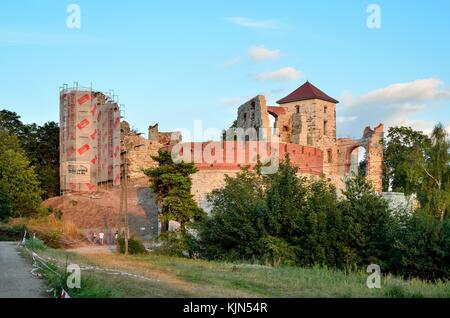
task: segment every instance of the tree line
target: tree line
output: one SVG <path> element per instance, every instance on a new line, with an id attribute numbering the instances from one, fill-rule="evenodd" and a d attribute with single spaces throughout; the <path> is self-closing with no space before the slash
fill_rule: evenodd
<path id="1" fill-rule="evenodd" d="M 450 146 L 447 134 L 441 124 L 437 125 L 429 137 L 406 127 L 391 127 L 384 141 L 386 158 L 383 180 L 385 189 L 416 194 L 421 206 L 413 213 L 405 208 L 392 208 L 382 196 L 374 191 L 364 175 L 354 175 L 347 183 L 346 189 L 340 194 L 324 179 L 310 179 L 298 176 L 296 168 L 291 164 L 288 157 L 281 164 L 277 173 L 270 175 L 262 175 L 258 167 L 254 170 L 244 169 L 233 177 L 226 177 L 224 187 L 213 191 L 207 196 L 212 208 L 209 216 L 195 208 L 189 189 L 191 185 L 190 175 L 197 171 L 190 163 L 174 163 L 167 152 L 161 151 L 156 158 L 160 166 L 147 170 L 152 190 L 158 194 L 162 220 L 177 220 L 181 225 L 180 230 L 163 234 L 164 240 L 163 249 L 168 253 L 177 254 L 188 251 L 190 255 L 210 259 L 235 260 L 249 260 L 258 262 L 299 266 L 325 266 L 351 271 L 364 269 L 371 264 L 379 264 L 384 271 L 409 277 L 418 277 L 426 279 L 450 279 L 450 241 L 449 200 L 450 182 L 449 178 Z M 173 195 L 182 189 L 186 195 L 181 196 Z"/>
<path id="2" fill-rule="evenodd" d="M 6 110 L 0 110 L 0 219 L 11 217 L 33 216 L 43 211 L 41 204 L 42 200 L 59 194 L 59 128 L 56 122 L 48 122 L 41 126 L 34 124 L 24 124 L 16 113 Z"/>

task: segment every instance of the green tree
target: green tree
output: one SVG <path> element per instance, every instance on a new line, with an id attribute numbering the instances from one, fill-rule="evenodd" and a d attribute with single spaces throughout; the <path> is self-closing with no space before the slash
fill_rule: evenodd
<path id="1" fill-rule="evenodd" d="M 59 195 L 60 187 L 60 175 L 59 167 L 60 163 L 59 148 L 59 127 L 57 123 L 53 122 L 49 122 L 41 126 L 37 127 L 36 133 L 36 137 L 34 141 L 36 147 L 29 147 L 27 153 L 30 158 L 32 158 L 32 164 L 36 167 L 38 176 L 41 186 L 44 191 L 43 195 L 44 199 Z"/>
<path id="2" fill-rule="evenodd" d="M 304 186 L 307 180 L 298 178 L 296 174 L 298 170 L 290 163 L 289 156 L 285 161 L 281 162 L 277 173 L 266 176 L 266 196 L 269 213 L 267 215 L 267 227 L 271 235 L 284 238 L 291 237 L 297 229 L 298 223 L 302 209 L 305 205 L 307 201 L 307 188 Z"/>
<path id="3" fill-rule="evenodd" d="M 20 117 L 17 113 L 13 112 L 3 109 L 4 110 L 0 110 L 0 130 L 7 131 L 14 135 L 18 137 L 21 137 L 23 133 L 24 128 L 24 124 L 21 122 Z"/>
<path id="4" fill-rule="evenodd" d="M 343 261 L 342 267 L 350 269 L 354 269 L 360 266 L 366 266 L 372 263 L 382 265 L 386 263 L 389 257 L 391 242 L 389 237 L 391 222 L 391 212 L 386 201 L 378 194 L 374 190 L 371 184 L 362 176 L 354 176 L 351 180 L 347 181 L 346 190 L 343 191 L 344 199 L 339 202 L 339 210 L 341 215 L 340 240 L 338 244 L 341 246 L 341 258 Z"/>
<path id="5" fill-rule="evenodd" d="M 41 208 L 41 198 L 42 190 L 40 189 L 38 180 L 33 167 L 30 167 L 30 163 L 27 158 L 23 150 L 20 149 L 18 141 L 16 137 L 10 135 L 4 131 L 0 131 L 0 179 L 2 182 L 3 191 L 9 195 L 12 209 L 12 216 L 32 216 L 39 212 Z"/>
<path id="6" fill-rule="evenodd" d="M 425 157 L 425 150 L 430 146 L 430 139 L 422 133 L 414 130 L 410 127 L 390 127 L 387 136 L 387 141 L 385 142 L 384 161 L 383 190 L 387 192 L 390 188 L 395 192 L 403 192 L 407 195 L 418 192 L 421 173 L 417 173 L 417 169 L 413 169 L 412 163 Z"/>
<path id="7" fill-rule="evenodd" d="M 210 258 L 228 258 L 232 259 L 247 258 L 262 258 L 264 255 L 264 248 L 265 244 L 264 240 L 267 236 L 266 224 L 267 207 L 265 198 L 264 185 L 261 176 L 250 170 L 246 167 L 234 177 L 226 176 L 224 187 L 212 191 L 207 198 L 212 207 L 210 214 L 202 223 L 200 230 L 201 245 L 203 249 L 203 253 Z"/>
<path id="8" fill-rule="evenodd" d="M 25 152 L 29 160 L 31 165 L 35 167 L 41 186 L 43 190 L 42 195 L 43 199 L 59 195 L 59 191 L 60 187 L 59 182 L 59 128 L 57 123 L 53 122 L 45 123 L 42 127 L 35 124 L 26 125 L 21 122 L 20 117 L 16 113 L 5 110 L 0 110 L 0 130 L 7 131 L 18 138 L 21 147 Z"/>
<path id="9" fill-rule="evenodd" d="M 158 205 L 160 206 L 160 218 L 162 222 L 162 232 L 168 231 L 168 221 L 173 220 L 179 223 L 181 232 L 184 234 L 187 228 L 193 223 L 204 217 L 204 211 L 200 208 L 196 204 L 191 193 L 192 181 L 190 175 L 198 171 L 193 164 L 184 162 L 176 163 L 172 160 L 170 151 L 159 150 L 158 156 L 151 157 L 159 164 L 158 167 L 147 169 L 143 172 L 149 177 L 151 190 L 157 194 Z"/>
<path id="10" fill-rule="evenodd" d="M 424 211 L 428 214 L 438 217 L 442 220 L 449 214 L 450 208 L 450 143 L 447 132 L 441 124 L 437 124 L 433 130 L 430 143 L 425 149 L 425 156 L 419 158 L 412 163 L 411 176 L 413 178 L 420 175 L 418 198 Z"/>
<path id="11" fill-rule="evenodd" d="M 335 245 L 337 241 L 339 232 L 337 230 L 339 223 L 339 212 L 337 208 L 338 203 L 336 189 L 325 180 L 319 179 L 301 183 L 297 191 L 302 191 L 306 193 L 306 201 L 302 206 L 299 220 L 297 222 L 297 229 L 292 240 L 293 244 L 298 247 L 298 264 L 305 266 L 319 265 L 332 266 L 337 266 L 336 253 L 336 249 Z"/>
<path id="12" fill-rule="evenodd" d="M 391 272 L 407 277 L 418 277 L 429 280 L 446 279 L 450 279 L 450 221 L 447 217 L 442 221 L 420 210 L 419 212 L 411 215 L 407 218 L 405 223 L 397 230 L 390 268 Z"/>
<path id="13" fill-rule="evenodd" d="M 5 220 L 8 218 L 12 215 L 12 205 L 11 200 L 5 180 L 0 180 L 0 221 Z"/>

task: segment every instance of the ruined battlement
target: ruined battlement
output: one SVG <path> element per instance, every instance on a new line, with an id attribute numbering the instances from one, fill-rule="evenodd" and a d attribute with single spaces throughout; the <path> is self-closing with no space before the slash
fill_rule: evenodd
<path id="1" fill-rule="evenodd" d="M 239 170 L 246 166 L 253 168 L 257 163 L 259 155 L 261 162 L 270 162 L 274 163 L 273 158 L 278 162 L 283 161 L 288 154 L 291 163 L 298 168 L 299 173 L 304 174 L 321 175 L 323 171 L 323 151 L 317 148 L 295 144 L 287 143 L 276 143 L 252 141 L 220 141 L 218 142 L 211 141 L 207 142 L 198 142 L 182 143 L 165 148 L 173 153 L 175 158 L 188 162 L 193 162 L 199 170 Z"/>

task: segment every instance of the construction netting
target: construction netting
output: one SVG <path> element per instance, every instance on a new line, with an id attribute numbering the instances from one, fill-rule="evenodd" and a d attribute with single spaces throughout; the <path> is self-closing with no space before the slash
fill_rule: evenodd
<path id="1" fill-rule="evenodd" d="M 99 184 L 110 183 L 116 186 L 120 185 L 120 154 L 121 150 L 120 141 L 120 122 L 121 118 L 119 105 L 115 102 L 110 102 L 104 94 L 80 89 L 70 89 L 61 91 L 60 96 L 60 159 L 61 191 L 96 191 Z"/>

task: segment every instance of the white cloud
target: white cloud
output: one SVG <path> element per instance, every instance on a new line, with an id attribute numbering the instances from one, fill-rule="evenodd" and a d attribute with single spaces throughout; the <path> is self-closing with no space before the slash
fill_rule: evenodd
<path id="1" fill-rule="evenodd" d="M 275 29 L 279 27 L 277 22 L 273 20 L 259 20 L 250 18 L 235 16 L 233 17 L 227 17 L 226 20 L 232 23 L 243 27 L 257 29 Z"/>
<path id="2" fill-rule="evenodd" d="M 238 64 L 242 61 L 242 58 L 239 56 L 236 57 L 231 59 L 230 59 L 224 62 L 224 67 L 231 67 Z"/>
<path id="3" fill-rule="evenodd" d="M 349 92 L 344 92 L 340 97 L 341 104 L 338 110 L 340 116 L 344 118 L 350 118 L 357 117 L 357 120 L 347 121 L 340 121 L 338 128 L 340 134 L 349 135 L 353 137 L 359 137 L 363 128 L 368 125 L 375 125 L 381 122 L 385 124 L 386 128 L 392 126 L 410 126 L 414 129 L 429 133 L 438 121 L 443 121 L 444 125 L 448 125 L 450 121 L 450 117 L 445 123 L 445 119 L 438 115 L 439 111 L 442 113 L 442 103 L 435 103 L 438 101 L 450 100 L 450 89 L 444 87 L 443 81 L 433 78 L 420 79 L 409 82 L 397 83 L 372 91 L 360 96 L 355 96 Z M 426 111 L 427 119 L 422 119 Z"/>
<path id="4" fill-rule="evenodd" d="M 241 105 L 252 98 L 251 96 L 236 96 L 232 97 L 229 97 L 220 99 L 219 102 L 224 105 L 231 106 L 237 106 Z"/>
<path id="5" fill-rule="evenodd" d="M 303 76 L 303 74 L 299 71 L 294 68 L 290 67 L 286 67 L 275 71 L 269 72 L 265 72 L 255 75 L 255 79 L 259 81 L 266 81 L 270 80 L 279 81 L 289 81 L 296 80 Z"/>
<path id="6" fill-rule="evenodd" d="M 434 100 L 445 99 L 450 99 L 450 89 L 440 89 L 443 84 L 442 80 L 431 78 L 426 79 L 421 79 L 410 82 L 393 84 L 386 87 L 368 93 L 362 96 L 354 98 L 349 92 L 343 97 L 351 104 L 357 105 L 359 104 L 398 103 L 403 103 Z"/>
<path id="7" fill-rule="evenodd" d="M 345 123 L 354 121 L 358 119 L 358 117 L 356 116 L 337 116 L 336 120 L 338 124 L 339 123 Z"/>
<path id="8" fill-rule="evenodd" d="M 265 48 L 261 46 L 257 47 L 251 47 L 248 52 L 249 58 L 254 61 L 258 61 L 273 60 L 280 58 L 282 54 L 280 50 L 270 50 Z"/>
<path id="9" fill-rule="evenodd" d="M 226 61 L 223 64 L 224 67 L 231 67 L 241 63 L 250 61 L 253 62 L 261 62 L 269 60 L 276 60 L 282 56 L 281 50 L 273 50 L 267 49 L 262 46 L 251 46 L 248 50 L 245 57 L 237 56 Z"/>

